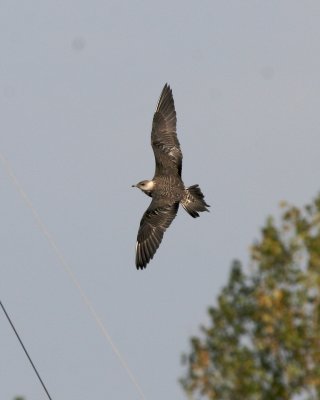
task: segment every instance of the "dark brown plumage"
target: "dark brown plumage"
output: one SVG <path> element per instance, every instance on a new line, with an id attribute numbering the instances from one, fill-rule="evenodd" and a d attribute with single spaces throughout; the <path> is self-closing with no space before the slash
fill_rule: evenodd
<path id="1" fill-rule="evenodd" d="M 176 115 L 172 91 L 167 83 L 163 88 L 153 119 L 151 137 L 151 142 L 154 153 L 156 166 L 153 179 L 142 181 L 133 186 L 137 187 L 152 198 L 150 205 L 144 214 L 141 220 L 137 238 L 136 251 L 136 265 L 137 269 L 143 269 L 153 257 L 161 242 L 165 231 L 171 224 L 177 213 L 180 203 L 189 214 L 194 218 L 199 216 L 198 212 L 207 211 L 209 206 L 204 200 L 204 197 L 198 185 L 194 185 L 188 188 L 185 187 L 181 178 L 182 164 L 182 154 L 176 132 Z"/>

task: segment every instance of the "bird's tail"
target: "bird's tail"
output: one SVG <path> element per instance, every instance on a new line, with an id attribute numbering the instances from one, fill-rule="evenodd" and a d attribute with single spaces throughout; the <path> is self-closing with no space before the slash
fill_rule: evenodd
<path id="1" fill-rule="evenodd" d="M 196 184 L 185 189 L 185 194 L 182 200 L 181 199 L 181 204 L 186 211 L 194 218 L 199 217 L 199 213 L 197 212 L 209 211 L 207 207 L 211 207 L 204 201 L 204 196 L 200 189 L 199 185 Z"/>

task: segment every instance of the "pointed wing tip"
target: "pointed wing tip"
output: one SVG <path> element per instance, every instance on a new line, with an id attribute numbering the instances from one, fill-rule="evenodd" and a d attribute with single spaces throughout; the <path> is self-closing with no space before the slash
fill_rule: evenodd
<path id="1" fill-rule="evenodd" d="M 136 257 L 136 268 L 137 270 L 141 270 L 146 269 L 146 268 L 148 264 L 151 260 L 152 259 L 148 260 L 144 260 L 139 257 Z"/>
<path id="2" fill-rule="evenodd" d="M 141 270 L 146 269 L 147 265 L 142 265 L 136 264 L 136 268 L 137 270 Z"/>
<path id="3" fill-rule="evenodd" d="M 162 91 L 161 95 L 163 96 L 164 94 L 168 92 L 172 94 L 172 90 L 169 84 L 166 82 L 162 90 Z"/>
<path id="4" fill-rule="evenodd" d="M 176 122 L 176 116 L 173 97 L 173 93 L 171 88 L 169 84 L 167 83 L 166 83 L 163 88 L 162 90 L 157 104 L 156 111 L 162 112 L 164 113 L 164 117 L 168 117 L 168 116 L 166 112 L 171 112 L 175 115 L 171 116 L 174 118 L 174 125 L 177 123 Z M 175 130 L 175 126 L 174 127 L 174 131 Z"/>
<path id="5" fill-rule="evenodd" d="M 172 89 L 170 85 L 171 84 L 166 83 L 165 86 L 169 92 L 170 91 L 172 94 Z"/>
<path id="6" fill-rule="evenodd" d="M 141 247 L 141 242 L 140 244 L 137 240 L 136 245 L 136 257 L 135 262 L 137 271 L 138 270 L 142 270 L 146 268 L 148 263 L 150 262 L 153 257 L 153 255 L 152 255 L 148 257 L 144 252 Z"/>

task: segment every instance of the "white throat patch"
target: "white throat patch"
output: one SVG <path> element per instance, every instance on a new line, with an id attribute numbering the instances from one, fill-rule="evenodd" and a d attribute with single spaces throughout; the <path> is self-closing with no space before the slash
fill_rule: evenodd
<path id="1" fill-rule="evenodd" d="M 146 182 L 143 188 L 143 190 L 147 191 L 151 191 L 154 187 L 155 184 L 154 183 L 151 179 L 150 181 Z"/>

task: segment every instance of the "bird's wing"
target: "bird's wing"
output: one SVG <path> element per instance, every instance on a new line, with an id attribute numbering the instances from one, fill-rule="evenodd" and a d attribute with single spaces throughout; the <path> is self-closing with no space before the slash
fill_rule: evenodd
<path id="1" fill-rule="evenodd" d="M 176 131 L 176 115 L 172 91 L 169 85 L 167 83 L 163 88 L 153 119 L 151 138 L 152 147 L 154 152 L 156 165 L 155 176 L 160 175 L 172 175 L 172 174 L 181 176 L 182 162 L 182 154 Z"/>
<path id="2" fill-rule="evenodd" d="M 149 207 L 144 214 L 141 220 L 137 237 L 136 250 L 136 265 L 137 269 L 144 269 L 156 252 L 162 240 L 165 230 L 169 227 L 176 215 L 178 210 L 179 204 L 178 202 L 170 204 L 156 204 L 159 202 L 153 199 Z"/>

